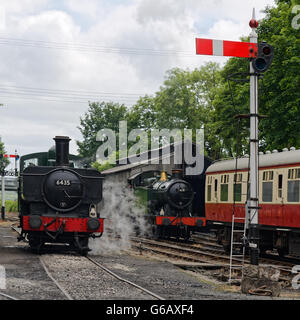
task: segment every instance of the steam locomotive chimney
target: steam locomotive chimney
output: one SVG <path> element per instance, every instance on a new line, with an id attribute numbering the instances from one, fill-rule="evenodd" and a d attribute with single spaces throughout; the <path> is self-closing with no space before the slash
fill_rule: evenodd
<path id="1" fill-rule="evenodd" d="M 54 138 L 56 145 L 56 166 L 69 166 L 69 141 L 72 140 L 68 137 L 64 136 L 57 136 Z"/>

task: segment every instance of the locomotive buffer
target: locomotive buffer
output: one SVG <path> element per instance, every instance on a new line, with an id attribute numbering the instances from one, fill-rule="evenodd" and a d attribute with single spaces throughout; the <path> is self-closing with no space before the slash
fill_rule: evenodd
<path id="1" fill-rule="evenodd" d="M 245 222 L 249 230 L 248 235 L 248 242 L 250 250 L 250 263 L 258 266 L 259 245 L 258 214 L 259 207 L 258 200 L 258 146 L 259 142 L 258 135 L 258 76 L 269 68 L 271 64 L 273 56 L 273 48 L 265 42 L 258 44 L 256 30 L 259 24 L 255 19 L 255 10 L 254 8 L 252 18 L 249 24 L 252 30 L 250 37 L 250 42 L 239 42 L 196 38 L 196 54 L 205 55 L 226 56 L 247 58 L 250 59 L 250 115 L 249 113 L 250 121 L 250 196 L 246 203 Z"/>

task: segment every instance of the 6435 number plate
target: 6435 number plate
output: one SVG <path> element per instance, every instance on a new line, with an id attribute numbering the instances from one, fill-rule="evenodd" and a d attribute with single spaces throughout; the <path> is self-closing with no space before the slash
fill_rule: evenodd
<path id="1" fill-rule="evenodd" d="M 55 181 L 55 185 L 60 186 L 69 186 L 71 185 L 71 181 L 69 180 L 59 179 Z"/>

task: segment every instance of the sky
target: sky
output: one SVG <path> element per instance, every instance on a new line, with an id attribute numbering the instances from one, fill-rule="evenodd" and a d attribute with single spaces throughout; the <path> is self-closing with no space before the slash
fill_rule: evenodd
<path id="1" fill-rule="evenodd" d="M 176 67 L 192 70 L 209 61 L 219 62 L 222 66 L 228 59 L 224 57 L 196 56 L 195 51 L 195 37 L 239 41 L 242 36 L 248 36 L 251 30 L 248 24 L 255 6 L 257 20 L 264 17 L 263 9 L 268 5 L 273 6 L 274 0 L 214 0 L 208 1 L 196 0 L 14 0 L 0 0 L 0 104 L 0 135 L 8 154 L 16 152 L 21 155 L 34 152 L 47 151 L 54 143 L 52 138 L 57 135 L 66 135 L 72 139 L 70 146 L 71 153 L 77 154 L 76 140 L 83 140 L 79 129 L 80 119 L 88 109 L 88 101 L 111 101 L 124 103 L 130 108 L 140 96 L 155 94 L 165 79 L 166 71 Z"/>

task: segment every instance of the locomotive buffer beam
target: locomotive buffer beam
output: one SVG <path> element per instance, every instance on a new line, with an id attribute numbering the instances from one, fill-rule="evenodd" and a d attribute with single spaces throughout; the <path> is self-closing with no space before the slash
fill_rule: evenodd
<path id="1" fill-rule="evenodd" d="M 63 233 L 63 230 L 65 225 L 65 221 L 62 221 L 62 222 L 59 226 L 54 236 L 53 236 L 47 228 L 51 225 L 56 222 L 58 217 L 56 216 L 52 221 L 47 224 L 44 224 L 44 231 L 51 239 L 56 240 L 56 239 L 58 236 L 58 235 Z"/>

